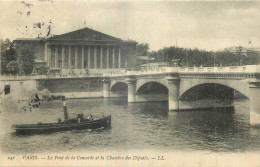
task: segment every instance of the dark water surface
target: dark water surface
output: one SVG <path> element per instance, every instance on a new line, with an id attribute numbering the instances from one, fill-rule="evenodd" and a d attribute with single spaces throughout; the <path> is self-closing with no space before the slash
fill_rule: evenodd
<path id="1" fill-rule="evenodd" d="M 1 151 L 9 153 L 35 153 L 90 150 L 98 151 L 115 150 L 147 149 L 171 151 L 196 151 L 219 152 L 248 152 L 260 150 L 260 130 L 248 127 L 249 121 L 249 114 L 248 99 L 235 100 L 235 110 L 216 110 L 169 112 L 167 102 L 127 103 L 127 98 L 112 98 L 110 99 L 87 99 L 67 100 L 67 104 L 69 111 L 69 116 L 72 117 L 79 113 L 98 115 L 102 115 L 103 113 L 112 115 L 112 129 L 99 131 L 94 130 L 70 131 L 36 135 L 24 136 L 17 136 L 11 128 L 11 124 L 23 123 L 52 122 L 56 122 L 59 117 L 63 118 L 62 101 L 43 102 L 39 108 L 32 111 L 33 112 L 11 109 L 1 113 L 1 124 L 5 131 L 1 130 Z"/>

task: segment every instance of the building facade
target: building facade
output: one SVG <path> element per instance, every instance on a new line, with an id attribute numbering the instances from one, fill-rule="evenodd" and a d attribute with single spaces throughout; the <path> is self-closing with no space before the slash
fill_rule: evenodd
<path id="1" fill-rule="evenodd" d="M 133 68 L 136 63 L 136 59 L 135 48 L 137 43 L 134 41 L 125 41 L 91 29 L 87 28 L 82 29 L 44 39 L 39 38 L 35 39 L 17 39 L 14 41 L 16 45 L 34 45 L 35 57 L 37 59 L 46 62 L 46 67 L 54 71 L 60 69 L 62 74 L 62 75 L 66 75 L 92 73 L 100 73 L 123 69 L 128 68 Z"/>

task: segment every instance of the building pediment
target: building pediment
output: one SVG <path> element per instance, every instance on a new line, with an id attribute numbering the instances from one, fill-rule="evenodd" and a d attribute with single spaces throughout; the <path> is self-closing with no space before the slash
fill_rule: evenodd
<path id="1" fill-rule="evenodd" d="M 52 37 L 47 39 L 48 40 L 76 40 L 93 41 L 118 41 L 116 42 L 122 41 L 121 39 L 105 34 L 94 30 L 89 28 L 84 28 L 79 30 L 78 30 L 63 34 L 59 35 L 56 35 Z"/>

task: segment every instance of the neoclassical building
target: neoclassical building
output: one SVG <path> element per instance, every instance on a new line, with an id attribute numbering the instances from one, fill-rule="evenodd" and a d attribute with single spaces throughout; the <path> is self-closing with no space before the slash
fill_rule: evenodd
<path id="1" fill-rule="evenodd" d="M 75 31 L 59 35 L 54 35 L 53 37 L 42 39 L 44 38 L 28 39 L 18 39 L 14 40 L 16 45 L 28 45 L 33 46 L 35 53 L 36 62 L 45 62 L 47 67 L 54 70 L 60 68 L 63 75 L 70 74 L 83 74 L 87 71 L 94 73 L 99 73 L 106 72 L 128 68 L 133 68 L 136 63 L 136 57 L 135 50 L 137 42 L 133 41 L 124 41 L 118 38 L 113 37 L 109 35 L 96 31 L 89 28 L 83 28 Z"/>

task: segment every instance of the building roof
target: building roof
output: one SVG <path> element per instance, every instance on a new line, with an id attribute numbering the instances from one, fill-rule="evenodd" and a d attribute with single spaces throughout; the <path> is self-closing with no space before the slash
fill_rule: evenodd
<path id="1" fill-rule="evenodd" d="M 17 42 L 39 42 L 45 39 L 43 38 L 37 37 L 39 38 L 17 38 L 14 40 L 12 41 Z"/>
<path id="2" fill-rule="evenodd" d="M 56 35 L 52 37 L 47 39 L 48 40 L 80 40 L 97 41 L 122 41 L 121 39 L 114 37 L 111 36 L 94 30 L 89 28 L 85 28 L 78 30 L 63 34 L 59 35 Z"/>

